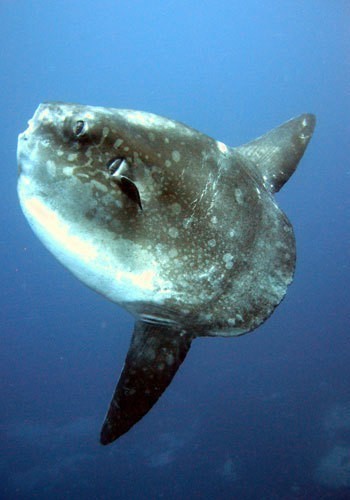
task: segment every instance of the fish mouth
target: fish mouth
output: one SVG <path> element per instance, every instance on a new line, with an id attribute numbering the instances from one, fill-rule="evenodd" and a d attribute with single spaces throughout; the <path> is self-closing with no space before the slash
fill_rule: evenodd
<path id="1" fill-rule="evenodd" d="M 38 127 L 38 123 L 40 123 L 40 116 L 42 112 L 45 107 L 45 104 L 40 104 L 35 111 L 33 117 L 29 119 L 27 128 L 22 132 L 18 136 L 17 151 L 17 155 L 18 177 L 22 174 L 24 169 L 24 165 L 29 165 L 30 163 L 29 159 L 30 155 L 30 149 L 32 149 L 33 143 L 34 134 Z"/>
<path id="2" fill-rule="evenodd" d="M 17 166 L 18 176 L 24 173 L 25 168 L 24 166 L 30 164 L 30 139 L 30 125 L 26 130 L 18 135 L 17 152 Z"/>
<path id="3" fill-rule="evenodd" d="M 27 148 L 28 142 L 28 136 L 26 131 L 23 132 L 18 135 L 17 156 L 17 168 L 18 176 L 20 176 L 23 172 L 23 165 L 24 161 L 28 156 Z"/>

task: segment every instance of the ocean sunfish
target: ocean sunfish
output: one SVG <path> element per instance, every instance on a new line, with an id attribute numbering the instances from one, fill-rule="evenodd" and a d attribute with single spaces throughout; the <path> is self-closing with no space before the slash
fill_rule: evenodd
<path id="1" fill-rule="evenodd" d="M 18 191 L 21 207 L 33 231 L 58 260 L 86 285 L 132 313 L 136 321 L 130 347 L 101 432 L 101 444 L 108 444 L 126 432 L 149 411 L 169 384 L 186 356 L 193 339 L 199 336 L 238 336 L 253 330 L 266 320 L 283 298 L 292 279 L 295 266 L 295 241 L 292 226 L 273 198 L 273 194 L 281 188 L 294 171 L 313 133 L 316 118 L 310 114 L 304 114 L 287 122 L 258 139 L 239 147 L 231 148 L 179 122 L 145 112 L 53 102 L 41 104 L 18 140 L 18 160 L 19 170 Z"/>

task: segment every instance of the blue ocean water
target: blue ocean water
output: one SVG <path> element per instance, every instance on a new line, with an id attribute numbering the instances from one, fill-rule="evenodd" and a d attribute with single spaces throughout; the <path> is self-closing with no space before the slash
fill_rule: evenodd
<path id="1" fill-rule="evenodd" d="M 350 6 L 348 0 L 284 0 L 239 0 L 91 1 L 1 0 L 0 5 L 1 30 L 0 81 L 2 167 L 0 188 L 1 260 L 0 400 L 0 499 L 181 499 L 350 499 L 350 286 L 350 167 L 349 124 L 350 102 Z M 232 146 L 242 144 L 302 112 L 314 112 L 318 120 L 316 132 L 296 173 L 277 196 L 278 203 L 292 221 L 297 239 L 298 259 L 295 279 L 285 299 L 268 321 L 254 333 L 237 339 L 197 339 L 170 387 L 149 414 L 127 434 L 111 446 L 101 447 L 98 442 L 99 430 L 130 342 L 133 320 L 123 310 L 101 298 L 78 282 L 48 253 L 32 233 L 21 212 L 16 193 L 16 139 L 41 101 L 56 100 L 143 110 L 178 119 Z"/>

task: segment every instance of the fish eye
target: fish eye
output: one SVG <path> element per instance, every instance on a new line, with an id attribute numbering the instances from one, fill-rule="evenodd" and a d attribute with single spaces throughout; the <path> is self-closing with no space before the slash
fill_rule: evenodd
<path id="1" fill-rule="evenodd" d="M 78 120 L 75 124 L 73 128 L 73 131 L 76 137 L 81 137 L 86 131 L 87 127 L 86 123 L 82 120 Z"/>

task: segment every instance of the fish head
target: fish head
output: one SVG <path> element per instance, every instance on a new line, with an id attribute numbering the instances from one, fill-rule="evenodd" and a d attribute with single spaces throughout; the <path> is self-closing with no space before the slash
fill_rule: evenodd
<path id="1" fill-rule="evenodd" d="M 177 321 L 180 315 L 193 316 L 193 311 L 202 301 L 197 292 L 209 285 L 208 274 L 221 274 L 208 260 L 216 253 L 213 236 L 206 238 L 208 219 L 213 209 L 219 209 L 215 198 L 218 191 L 218 156 L 225 162 L 226 146 L 178 122 L 144 112 L 52 102 L 41 104 L 18 141 L 18 157 L 19 173 L 18 192 L 22 208 L 33 230 L 51 252 L 71 271 L 88 286 L 137 315 L 147 318 L 160 318 L 165 321 Z M 217 292 L 206 290 L 204 299 L 208 300 Z M 207 239 L 203 248 L 199 245 L 202 238 Z"/>

